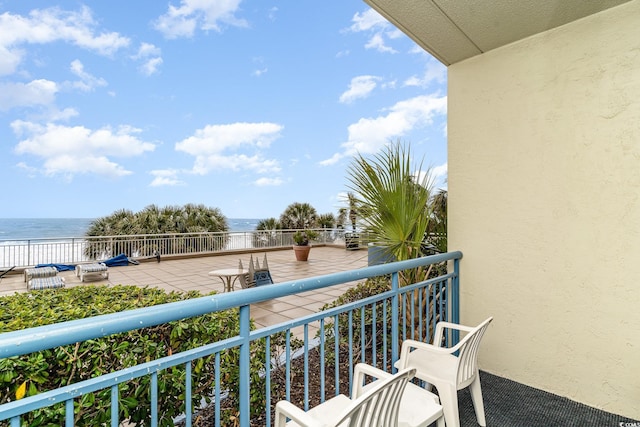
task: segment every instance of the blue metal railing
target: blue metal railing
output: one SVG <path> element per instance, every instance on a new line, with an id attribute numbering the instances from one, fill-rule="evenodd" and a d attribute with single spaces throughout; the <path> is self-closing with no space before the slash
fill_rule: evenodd
<path id="1" fill-rule="evenodd" d="M 354 362 L 365 361 L 386 370 L 393 370 L 392 363 L 397 360 L 401 340 L 408 338 L 429 341 L 438 320 L 459 323 L 459 261 L 463 254 L 458 251 L 413 260 L 398 262 L 287 282 L 235 292 L 209 296 L 151 307 L 0 334 L 0 359 L 18 356 L 119 333 L 233 308 L 239 308 L 240 330 L 236 336 L 59 388 L 0 405 L 0 425 L 9 420 L 11 427 L 23 425 L 25 414 L 54 405 L 64 404 L 64 424 L 69 427 L 74 425 L 74 406 L 83 395 L 106 389 L 111 391 L 111 426 L 118 426 L 123 420 L 118 418 L 122 412 L 119 406 L 120 387 L 133 379 L 150 376 L 151 391 L 150 418 L 144 425 L 159 426 L 158 374 L 173 367 L 182 367 L 186 371 L 183 425 L 191 427 L 194 409 L 191 402 L 192 382 L 192 363 L 208 356 L 214 356 L 212 401 L 215 405 L 215 425 L 220 426 L 222 418 L 220 404 L 228 391 L 220 377 L 221 355 L 231 349 L 239 349 L 239 377 L 237 410 L 239 426 L 248 427 L 250 423 L 251 344 L 264 340 L 265 354 L 259 373 L 265 382 L 265 425 L 271 426 L 270 416 L 276 402 L 272 402 L 272 372 L 284 369 L 287 399 L 293 386 L 292 361 L 302 359 L 305 405 L 308 410 L 310 398 L 325 399 L 326 376 L 329 364 L 334 366 L 335 393 L 350 393 L 340 389 L 340 376 L 348 375 L 350 385 Z M 391 289 L 324 310 L 317 313 L 265 328 L 250 330 L 251 304 L 359 280 L 391 275 Z M 444 263 L 453 260 L 451 272 L 400 287 L 400 276 L 411 269 Z M 314 368 L 321 377 L 320 390 L 310 390 L 309 375 Z M 312 350 L 320 352 L 319 366 L 312 366 L 309 357 Z M 274 342 L 279 333 L 285 336 L 284 351 L 280 350 Z M 296 334 L 303 338 L 299 349 L 294 345 Z M 448 344 L 456 343 L 457 337 L 450 335 Z M 343 348 L 348 349 L 348 355 L 343 354 Z"/>

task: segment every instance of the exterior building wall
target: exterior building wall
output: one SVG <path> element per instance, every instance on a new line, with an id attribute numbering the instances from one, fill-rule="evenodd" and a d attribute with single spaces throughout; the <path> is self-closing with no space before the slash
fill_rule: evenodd
<path id="1" fill-rule="evenodd" d="M 640 420 L 640 209 L 640 0 L 634 1 L 449 67 L 448 112 L 449 158 L 449 249 L 463 251 L 461 286 L 461 323 L 476 324 L 490 315 L 495 317 L 483 341 L 480 358 L 481 369 L 612 412 Z"/>

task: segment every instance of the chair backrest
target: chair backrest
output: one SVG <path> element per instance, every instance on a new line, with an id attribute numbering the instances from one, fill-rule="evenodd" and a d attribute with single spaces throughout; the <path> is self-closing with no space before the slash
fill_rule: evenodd
<path id="1" fill-rule="evenodd" d="M 457 383 L 459 389 L 471 383 L 478 371 L 477 363 L 477 359 L 480 342 L 488 326 L 494 317 L 490 317 L 466 334 L 456 347 L 459 348 L 458 358 Z"/>
<path id="2" fill-rule="evenodd" d="M 416 368 L 407 368 L 386 379 L 378 379 L 373 387 L 356 399 L 345 409 L 344 414 L 333 426 L 347 425 L 351 427 L 394 427 L 398 425 L 398 421 L 400 402 L 407 384 L 414 377 L 416 372 Z"/>
<path id="3" fill-rule="evenodd" d="M 265 253 L 263 261 L 262 267 L 261 267 L 257 258 L 256 257 L 255 263 L 251 255 L 248 277 L 249 275 L 249 281 L 252 282 L 253 286 L 260 286 L 264 285 L 273 284 L 273 281 L 269 270 L 266 253 Z"/>

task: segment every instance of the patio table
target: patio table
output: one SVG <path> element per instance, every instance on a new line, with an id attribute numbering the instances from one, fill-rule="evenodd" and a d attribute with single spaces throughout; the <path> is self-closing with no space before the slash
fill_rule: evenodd
<path id="1" fill-rule="evenodd" d="M 226 269 L 221 269 L 213 270 L 208 273 L 211 276 L 217 276 L 222 280 L 224 287 L 225 292 L 229 292 L 234 290 L 234 285 L 237 280 L 240 276 L 248 273 L 248 270 L 241 269 L 237 268 L 230 268 Z"/>

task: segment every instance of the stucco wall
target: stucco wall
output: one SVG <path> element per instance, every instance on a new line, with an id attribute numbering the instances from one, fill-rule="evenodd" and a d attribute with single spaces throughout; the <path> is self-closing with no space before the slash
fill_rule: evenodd
<path id="1" fill-rule="evenodd" d="M 461 286 L 462 323 L 476 324 L 491 314 L 495 318 L 481 346 L 481 369 L 615 413 L 640 419 L 640 25 L 640 0 L 624 5 L 449 67 L 449 248 L 463 251 Z"/>

